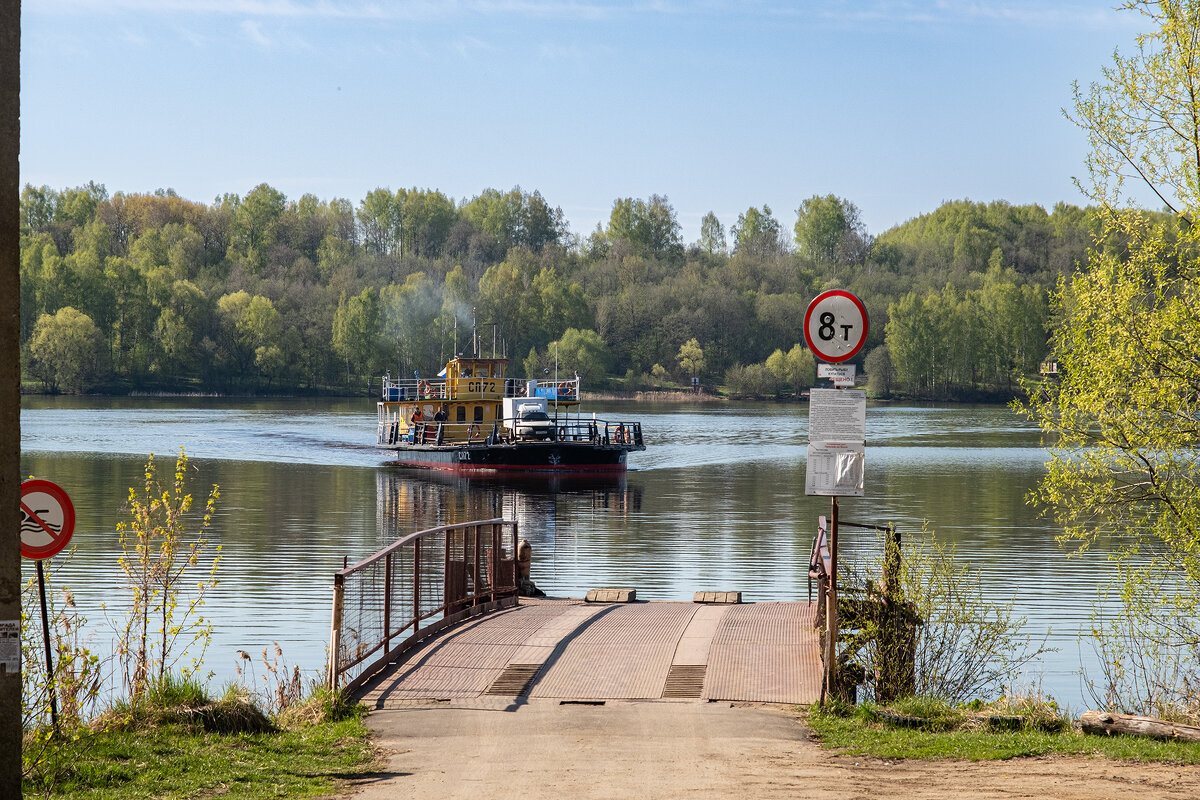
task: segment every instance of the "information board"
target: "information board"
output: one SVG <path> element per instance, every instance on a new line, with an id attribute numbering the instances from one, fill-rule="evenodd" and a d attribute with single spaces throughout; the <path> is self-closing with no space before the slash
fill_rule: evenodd
<path id="1" fill-rule="evenodd" d="M 809 442 L 807 456 L 805 488 L 806 495 L 862 497 L 864 493 L 866 394 L 863 390 L 813 389 L 810 393 L 809 416 Z"/>

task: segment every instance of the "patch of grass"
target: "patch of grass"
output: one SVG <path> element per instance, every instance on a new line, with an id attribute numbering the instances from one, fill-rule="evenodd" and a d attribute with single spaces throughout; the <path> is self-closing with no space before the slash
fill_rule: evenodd
<path id="1" fill-rule="evenodd" d="M 911 697 L 899 700 L 888 708 L 873 706 L 864 706 L 864 710 L 874 715 L 876 721 L 882 721 L 895 726 L 931 731 L 948 731 L 957 729 L 963 724 L 967 716 L 966 712 L 943 701 L 924 697 Z"/>
<path id="2" fill-rule="evenodd" d="M 852 755 L 862 755 L 882 758 L 996 760 L 1052 754 L 1098 756 L 1122 760 L 1200 765 L 1200 743 L 1166 742 L 1131 736 L 1101 737 L 1081 734 L 1073 731 L 1051 732 L 1032 725 L 1016 730 L 990 730 L 981 724 L 962 725 L 956 729 L 937 731 L 889 724 L 878 708 L 868 703 L 855 709 L 835 708 L 809 711 L 806 716 L 807 723 L 823 746 Z M 905 707 L 911 714 L 921 704 Z"/>
<path id="3" fill-rule="evenodd" d="M 84 730 L 49 744 L 42 752 L 43 769 L 31 771 L 22 785 L 25 798 L 121 800 L 152 797 L 164 800 L 203 797 L 248 798 L 308 797 L 331 794 L 343 781 L 369 774 L 375 765 L 367 728 L 360 714 L 334 721 L 317 721 L 295 729 L 263 733 L 211 733 L 196 724 L 161 724 L 140 728 L 121 726 L 92 731 Z"/>
<path id="4" fill-rule="evenodd" d="M 111 709 L 93 721 L 89 727 L 94 731 L 139 730 L 153 730 L 166 725 L 190 726 L 210 733 L 267 733 L 276 730 L 276 725 L 259 709 L 253 704 L 252 699 L 244 689 L 230 687 L 221 698 L 215 701 L 208 697 L 203 686 L 196 682 L 172 678 L 152 685 L 140 703 L 132 704 L 127 700 L 116 701 Z"/>
<path id="5" fill-rule="evenodd" d="M 367 713 L 366 706 L 352 700 L 345 694 L 340 692 L 334 693 L 323 687 L 315 687 L 311 694 L 302 702 L 285 709 L 275 716 L 275 721 L 281 728 L 293 730 L 316 724 L 352 719 L 363 719 Z"/>

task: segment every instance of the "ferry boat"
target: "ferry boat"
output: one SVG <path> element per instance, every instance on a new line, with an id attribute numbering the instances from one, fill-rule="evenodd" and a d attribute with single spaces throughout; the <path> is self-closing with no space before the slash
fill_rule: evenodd
<path id="1" fill-rule="evenodd" d="M 610 422 L 580 413 L 580 379 L 550 380 L 521 380 L 507 377 L 507 358 L 454 357 L 435 379 L 398 379 L 384 375 L 378 410 L 377 445 L 394 456 L 388 464 L 469 473 L 624 473 L 629 452 L 645 450 L 640 422 Z"/>

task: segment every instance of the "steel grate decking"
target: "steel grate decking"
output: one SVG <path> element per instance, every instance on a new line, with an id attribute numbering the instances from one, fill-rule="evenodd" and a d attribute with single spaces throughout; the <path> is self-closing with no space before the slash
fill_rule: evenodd
<path id="1" fill-rule="evenodd" d="M 527 694 L 530 685 L 541 668 L 542 664 L 509 664 L 501 673 L 484 694 L 490 695 L 511 696 L 521 696 Z"/>
<path id="2" fill-rule="evenodd" d="M 808 704 L 819 700 L 821 667 L 817 633 L 814 628 L 815 606 L 804 602 L 734 605 L 723 618 L 712 640 L 705 694 L 708 699 Z"/>
<path id="3" fill-rule="evenodd" d="M 408 704 L 421 700 L 502 696 L 594 701 L 610 699 L 696 699 L 753 701 L 807 704 L 818 700 L 820 665 L 813 607 L 807 603 L 758 603 L 718 606 L 673 602 L 590 604 L 578 600 L 522 599 L 520 606 L 473 619 L 444 632 L 405 655 L 361 690 L 361 699 L 377 708 Z"/>
<path id="4" fill-rule="evenodd" d="M 668 673 L 661 697 L 671 699 L 701 699 L 707 669 L 707 665 L 672 665 Z"/>

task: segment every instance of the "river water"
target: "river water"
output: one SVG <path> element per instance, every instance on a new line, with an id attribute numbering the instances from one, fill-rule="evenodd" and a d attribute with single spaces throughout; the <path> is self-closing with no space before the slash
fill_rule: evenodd
<path id="1" fill-rule="evenodd" d="M 214 482 L 222 488 L 211 539 L 222 546 L 219 582 L 203 611 L 216 625 L 205 663 L 217 685 L 233 680 L 238 649 L 256 654 L 278 642 L 286 662 L 316 676 L 323 667 L 329 633 L 332 574 L 410 531 L 498 515 L 517 520 L 534 549 L 533 579 L 550 595 L 580 596 L 592 587 L 629 586 L 644 600 L 688 600 L 699 590 L 741 590 L 746 601 L 807 598 L 807 564 L 818 516 L 829 512 L 829 499 L 804 496 L 807 406 L 787 404 L 640 405 L 612 402 L 588 406 L 603 418 L 641 420 L 648 450 L 631 455 L 628 476 L 603 483 L 570 481 L 501 482 L 382 467 L 383 455 L 374 449 L 375 411 L 372 400 L 95 399 L 27 397 L 21 414 L 23 475 L 53 480 L 70 493 L 78 514 L 72 552 L 52 559 L 53 584 L 71 588 L 98 651 L 112 645 L 107 619 L 124 599 L 115 531 L 129 487 L 138 486 L 147 453 L 155 453 L 166 479 L 180 446 L 192 460 L 192 492 L 200 499 Z M 1082 558 L 1069 558 L 1054 540 L 1058 529 L 1025 503 L 1025 496 L 1042 474 L 1046 456 L 1037 431 L 1004 407 L 879 404 L 867 409 L 866 497 L 841 499 L 841 518 L 867 524 L 894 523 L 908 536 L 927 526 L 957 548 L 958 559 L 979 570 L 989 599 L 1014 599 L 1029 631 L 1058 649 L 1014 681 L 1017 689 L 1039 688 L 1078 712 L 1086 704 L 1080 669 L 1095 659 L 1078 632 L 1087 628 L 1097 590 L 1111 575 L 1103 545 Z M 874 533 L 843 528 L 841 542 L 844 558 L 878 551 Z"/>

